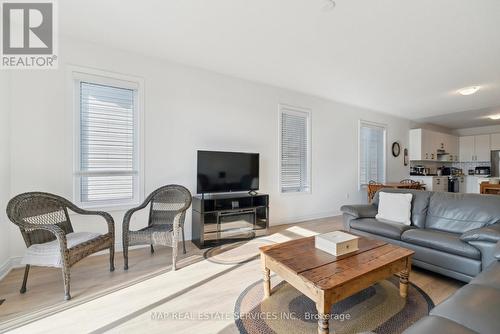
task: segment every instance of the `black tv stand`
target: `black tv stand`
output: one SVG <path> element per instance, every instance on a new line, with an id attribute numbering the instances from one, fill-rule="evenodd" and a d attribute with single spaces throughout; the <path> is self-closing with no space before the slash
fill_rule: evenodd
<path id="1" fill-rule="evenodd" d="M 269 194 L 250 193 L 207 194 L 198 195 L 193 197 L 192 232 L 192 240 L 195 245 L 200 248 L 211 247 L 225 243 L 251 239 L 257 236 L 265 235 L 269 226 Z"/>

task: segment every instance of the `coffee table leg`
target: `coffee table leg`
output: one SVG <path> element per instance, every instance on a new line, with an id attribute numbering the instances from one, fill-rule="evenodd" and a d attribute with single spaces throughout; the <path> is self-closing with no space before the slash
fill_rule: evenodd
<path id="1" fill-rule="evenodd" d="M 271 295 L 270 276 L 270 271 L 266 266 L 266 260 L 265 255 L 261 253 L 261 261 L 263 273 L 263 277 L 264 295 L 264 299 L 270 296 Z"/>
<path id="2" fill-rule="evenodd" d="M 409 277 L 411 270 L 411 260 L 409 257 L 407 260 L 407 264 L 406 269 L 402 270 L 400 274 L 400 296 L 404 298 L 406 298 L 408 293 L 408 287 Z"/>
<path id="3" fill-rule="evenodd" d="M 316 303 L 316 306 L 318 314 L 318 334 L 328 334 L 329 332 L 329 317 L 331 306 L 332 305 L 328 305 L 323 301 Z"/>

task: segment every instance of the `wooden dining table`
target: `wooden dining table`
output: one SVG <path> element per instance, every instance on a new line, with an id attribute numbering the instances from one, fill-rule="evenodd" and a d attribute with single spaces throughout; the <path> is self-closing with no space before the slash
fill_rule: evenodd
<path id="1" fill-rule="evenodd" d="M 409 189 L 415 186 L 416 185 L 408 183 L 390 182 L 386 182 L 388 183 L 383 183 L 380 185 L 382 189 L 383 188 L 390 188 L 405 189 Z M 424 184 L 420 183 L 421 186 Z"/>

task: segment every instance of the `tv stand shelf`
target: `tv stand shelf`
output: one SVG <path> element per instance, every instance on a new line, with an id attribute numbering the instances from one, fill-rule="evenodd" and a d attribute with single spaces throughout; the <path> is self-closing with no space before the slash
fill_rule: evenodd
<path id="1" fill-rule="evenodd" d="M 250 239 L 261 235 L 265 235 L 269 226 L 269 195 L 265 194 L 232 193 L 230 194 L 221 194 L 197 195 L 193 197 L 192 240 L 195 245 L 200 248 L 204 248 L 219 245 L 225 243 Z"/>

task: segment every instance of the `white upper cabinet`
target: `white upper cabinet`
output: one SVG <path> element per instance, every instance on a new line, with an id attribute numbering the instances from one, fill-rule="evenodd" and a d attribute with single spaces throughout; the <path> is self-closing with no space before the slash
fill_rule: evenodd
<path id="1" fill-rule="evenodd" d="M 475 136 L 475 145 L 474 143 L 475 151 L 475 161 L 485 162 L 489 162 L 491 158 L 491 155 L 490 150 L 491 152 L 490 143 L 490 135 L 478 135 L 480 136 Z"/>
<path id="2" fill-rule="evenodd" d="M 490 140 L 491 135 L 478 135 L 476 136 L 468 136 L 460 137 L 459 143 L 460 155 L 460 161 L 465 162 L 486 162 L 490 161 L 490 153 L 491 149 Z"/>
<path id="3" fill-rule="evenodd" d="M 409 146 L 410 150 L 409 154 L 410 160 L 417 161 L 458 161 L 458 149 L 459 145 L 458 141 L 458 137 L 451 135 L 423 129 L 412 129 L 410 132 L 410 144 Z M 450 155 L 438 155 L 438 150 L 443 150 Z"/>
<path id="4" fill-rule="evenodd" d="M 496 134 L 492 134 L 491 137 L 490 142 L 491 146 L 491 150 L 500 150 L 500 133 Z"/>
<path id="5" fill-rule="evenodd" d="M 460 161 L 474 161 L 475 150 L 474 149 L 474 136 L 464 136 L 459 138 L 459 151 Z"/>

